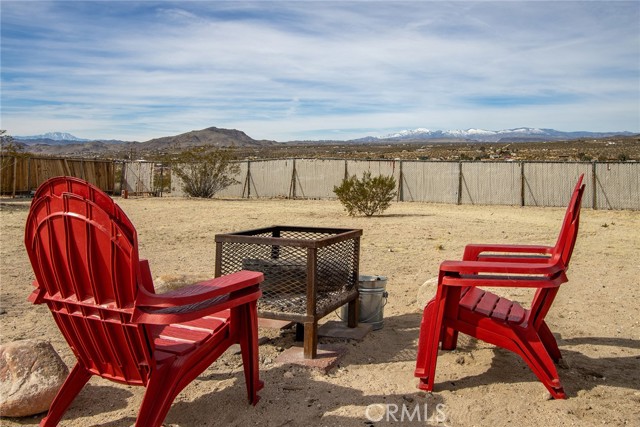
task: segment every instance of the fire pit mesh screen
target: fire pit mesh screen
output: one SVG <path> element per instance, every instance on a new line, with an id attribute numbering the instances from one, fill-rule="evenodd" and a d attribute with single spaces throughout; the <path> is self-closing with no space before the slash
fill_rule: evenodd
<path id="1" fill-rule="evenodd" d="M 317 248 L 315 313 L 307 313 L 307 288 L 309 269 L 307 264 L 308 258 L 308 247 L 288 246 L 285 242 L 278 244 L 223 242 L 222 253 L 221 274 L 226 275 L 243 269 L 263 272 L 265 279 L 261 286 L 263 294 L 258 303 L 259 311 L 264 312 L 291 314 L 315 314 L 337 303 L 345 294 L 355 290 L 357 274 L 354 270 L 359 252 L 359 241 L 355 239 L 348 239 Z M 282 230 L 277 238 L 303 240 L 318 240 L 337 233 Z M 274 237 L 271 232 L 252 234 L 252 237 Z"/>

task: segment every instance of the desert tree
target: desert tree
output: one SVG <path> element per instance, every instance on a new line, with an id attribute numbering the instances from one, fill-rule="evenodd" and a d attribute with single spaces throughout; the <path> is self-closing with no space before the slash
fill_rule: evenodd
<path id="1" fill-rule="evenodd" d="M 396 194 L 396 179 L 392 176 L 386 176 L 380 175 L 373 178 L 368 171 L 363 173 L 360 179 L 355 175 L 344 179 L 339 186 L 334 186 L 334 192 L 350 216 L 354 216 L 358 214 L 362 214 L 366 216 L 370 216 L 384 212 L 390 205 Z"/>
<path id="2" fill-rule="evenodd" d="M 220 191 L 232 185 L 240 182 L 234 178 L 239 172 L 239 166 L 235 161 L 235 157 L 232 149 L 208 149 L 200 147 L 181 152 L 171 157 L 171 170 L 180 178 L 183 184 L 183 191 L 191 197 L 206 198 L 211 198 Z"/>
<path id="3" fill-rule="evenodd" d="M 16 142 L 14 138 L 10 135 L 8 135 L 6 130 L 0 129 L 0 153 L 4 156 L 19 156 L 24 154 L 24 146 Z"/>

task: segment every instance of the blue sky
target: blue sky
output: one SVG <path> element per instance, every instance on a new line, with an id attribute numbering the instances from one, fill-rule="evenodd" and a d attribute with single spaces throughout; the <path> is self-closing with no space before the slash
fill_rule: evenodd
<path id="1" fill-rule="evenodd" d="M 495 130 L 524 126 L 552 128 L 565 131 L 640 131 L 640 1 L 501 1 L 497 2 L 383 1 L 182 1 L 1 1 L 1 127 L 13 135 L 31 135 L 61 130 L 85 138 L 145 140 L 213 126 L 243 130 L 252 138 L 285 141 L 299 139 L 346 139 L 421 127 L 436 130 L 479 128 Z"/>

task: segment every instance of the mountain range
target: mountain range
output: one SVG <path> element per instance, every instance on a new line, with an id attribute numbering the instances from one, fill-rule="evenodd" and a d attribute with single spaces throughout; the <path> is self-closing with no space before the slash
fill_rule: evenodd
<path id="1" fill-rule="evenodd" d="M 552 129 L 522 127 L 513 129 L 495 130 L 488 130 L 472 128 L 464 130 L 431 130 L 424 128 L 405 130 L 382 136 L 368 136 L 347 141 L 303 141 L 307 143 L 345 142 L 350 143 L 375 143 L 414 142 L 436 140 L 443 142 L 529 142 L 567 140 L 586 138 L 600 138 L 614 136 L 632 136 L 632 132 L 595 132 L 581 131 L 565 132 Z M 201 130 L 196 130 L 177 135 L 152 139 L 141 143 L 128 141 L 114 140 L 96 140 L 80 138 L 68 133 L 60 132 L 52 132 L 39 135 L 27 136 L 15 136 L 14 139 L 29 146 L 38 145 L 74 145 L 92 142 L 109 145 L 114 144 L 135 144 L 134 149 L 141 149 L 162 150 L 167 148 L 180 149 L 206 145 L 219 147 L 234 146 L 242 147 L 259 146 L 275 144 L 275 141 L 253 139 L 241 131 L 233 129 L 224 129 L 211 127 Z"/>
<path id="2" fill-rule="evenodd" d="M 423 128 L 419 128 L 412 130 L 405 130 L 380 137 L 374 137 L 370 136 L 354 140 L 355 142 L 418 141 L 431 140 L 473 142 L 530 142 L 560 140 L 568 140 L 584 138 L 600 138 L 614 136 L 632 136 L 632 132 L 590 132 L 584 131 L 566 132 L 558 131 L 553 129 L 520 127 L 512 129 L 498 130 L 471 129 L 461 130 L 431 130 Z"/>
<path id="3" fill-rule="evenodd" d="M 450 130 L 444 131 L 421 128 L 402 131 L 380 137 L 372 136 L 346 141 L 327 140 L 317 141 L 291 141 L 287 143 L 279 143 L 275 141 L 253 139 L 240 130 L 210 127 L 202 130 L 196 130 L 173 136 L 152 139 L 144 142 L 113 140 L 92 140 L 80 138 L 65 132 L 54 132 L 31 136 L 14 136 L 15 141 L 27 151 L 36 155 L 93 157 L 102 156 L 118 158 L 130 156 L 161 155 L 179 152 L 197 147 L 232 147 L 255 150 L 277 146 L 281 148 L 305 145 L 310 147 L 324 145 L 388 145 L 412 143 L 444 143 L 448 144 L 463 143 L 507 143 L 553 141 L 567 141 L 579 139 L 594 139 L 618 136 L 633 136 L 631 132 L 563 132 L 551 129 L 527 128 L 518 128 L 495 131 L 482 129 Z"/>
<path id="4" fill-rule="evenodd" d="M 79 155 L 83 156 L 98 155 L 120 155 L 131 152 L 160 154 L 181 151 L 203 146 L 216 147 L 260 147 L 272 145 L 276 141 L 256 140 L 239 130 L 212 127 L 204 129 L 192 131 L 177 135 L 153 139 L 144 142 L 113 140 L 94 140 L 79 138 L 68 133 L 54 132 L 31 136 L 13 136 L 17 143 L 25 147 L 26 151 L 37 154 L 64 156 L 69 155 Z"/>

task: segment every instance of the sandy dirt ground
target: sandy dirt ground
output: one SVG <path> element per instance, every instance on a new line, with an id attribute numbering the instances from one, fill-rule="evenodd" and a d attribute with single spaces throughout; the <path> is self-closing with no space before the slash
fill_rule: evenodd
<path id="1" fill-rule="evenodd" d="M 117 199 L 138 229 L 141 257 L 149 259 L 154 278 L 188 275 L 214 276 L 215 234 L 278 224 L 363 228 L 360 273 L 387 275 L 389 296 L 383 329 L 369 333 L 362 342 L 322 337 L 319 342 L 345 346 L 347 353 L 336 368 L 326 374 L 304 368 L 275 364 L 279 352 L 296 344 L 294 330 L 261 329 L 260 372 L 266 384 L 257 407 L 247 405 L 240 355 L 228 352 L 178 395 L 165 421 L 165 426 L 370 426 L 375 425 L 538 426 L 640 425 L 640 212 L 583 210 L 581 228 L 569 275 L 546 319 L 565 358 L 559 373 L 569 398 L 551 401 L 544 387 L 517 355 L 462 335 L 456 351 L 439 353 L 434 394 L 420 392 L 413 374 L 422 307 L 435 292 L 434 284 L 422 285 L 437 275 L 439 263 L 445 259 L 459 259 L 466 242 L 553 244 L 565 210 L 561 208 L 438 205 L 417 203 L 396 203 L 380 218 L 348 217 L 337 201 L 245 200 Z M 29 338 L 48 338 L 70 368 L 75 360 L 44 305 L 35 307 L 26 301 L 33 275 L 22 242 L 29 200 L 0 200 L 1 261 L 0 335 L 2 343 Z M 60 425 L 67 426 L 132 426 L 144 391 L 93 377 L 71 406 Z M 19 419 L 1 418 L 1 426 L 37 425 L 42 415 Z M 502 294 L 528 305 L 532 296 L 529 290 L 505 289 Z M 414 416 L 401 418 L 403 408 Z M 321 321 L 338 320 L 334 313 Z M 387 407 L 396 413 L 381 413 Z M 425 404 L 430 420 L 424 417 Z M 420 419 L 414 412 L 419 407 Z"/>

